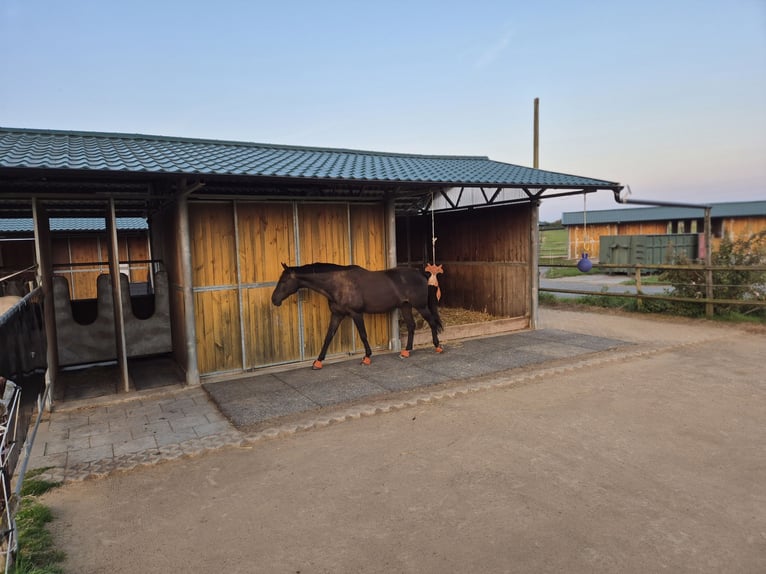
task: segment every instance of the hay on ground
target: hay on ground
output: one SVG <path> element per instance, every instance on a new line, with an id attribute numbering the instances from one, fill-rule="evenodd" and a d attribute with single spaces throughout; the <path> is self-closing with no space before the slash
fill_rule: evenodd
<path id="1" fill-rule="evenodd" d="M 450 326 L 486 322 L 501 319 L 502 317 L 495 316 L 483 311 L 476 311 L 462 308 L 440 307 L 439 312 L 442 322 L 445 327 Z M 416 330 L 427 329 L 428 327 L 424 320 L 415 311 L 414 315 L 416 320 Z M 399 326 L 402 333 L 406 333 L 406 326 L 400 318 Z"/>

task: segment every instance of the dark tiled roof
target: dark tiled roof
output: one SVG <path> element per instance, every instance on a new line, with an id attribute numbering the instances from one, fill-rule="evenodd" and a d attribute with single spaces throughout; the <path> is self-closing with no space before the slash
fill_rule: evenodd
<path id="1" fill-rule="evenodd" d="M 620 223 L 647 221 L 663 221 L 689 219 L 702 219 L 704 215 L 704 209 L 681 207 L 664 207 L 623 208 L 611 210 L 601 210 L 587 211 L 585 216 L 587 224 Z M 747 202 L 737 202 L 715 203 L 711 204 L 711 217 L 731 217 L 766 216 L 766 201 L 751 201 Z M 583 225 L 583 211 L 562 213 L 562 225 Z"/>
<path id="2" fill-rule="evenodd" d="M 161 174 L 235 176 L 320 180 L 363 181 L 511 187 L 521 186 L 575 188 L 585 187 L 614 188 L 618 183 L 535 169 L 491 160 L 486 157 L 466 156 L 438 156 L 386 153 L 340 149 L 317 148 L 139 135 L 0 128 L 0 168 L 18 168 Z"/>
<path id="3" fill-rule="evenodd" d="M 50 227 L 51 231 L 58 232 L 67 231 L 71 232 L 94 231 L 101 231 L 105 230 L 105 219 L 101 218 L 50 218 Z M 33 221 L 28 218 L 0 218 L 0 232 L 11 233 L 33 233 Z M 117 218 L 117 229 L 121 231 L 140 231 L 148 229 L 148 225 L 146 220 L 141 218 Z"/>

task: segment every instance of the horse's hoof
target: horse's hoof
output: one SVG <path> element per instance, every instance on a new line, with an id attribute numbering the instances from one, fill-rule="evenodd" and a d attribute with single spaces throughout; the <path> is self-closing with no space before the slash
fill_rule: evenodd
<path id="1" fill-rule="evenodd" d="M 371 364 L 371 360 L 370 357 L 366 356 L 365 356 L 361 362 L 362 365 L 368 366 Z"/>
<path id="2" fill-rule="evenodd" d="M 312 369 L 314 370 L 318 370 L 322 369 L 323 366 L 321 361 L 317 360 L 315 360 L 312 365 Z"/>
<path id="3" fill-rule="evenodd" d="M 436 353 L 441 353 L 443 352 L 443 348 L 441 346 L 438 346 L 434 348 Z"/>
<path id="4" fill-rule="evenodd" d="M 410 356 L 410 351 L 408 350 L 402 350 L 400 353 L 400 358 L 409 358 Z"/>

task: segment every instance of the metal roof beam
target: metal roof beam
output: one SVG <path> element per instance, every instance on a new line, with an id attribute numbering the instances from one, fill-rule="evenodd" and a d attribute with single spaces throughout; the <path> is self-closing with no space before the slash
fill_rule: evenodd
<path id="1" fill-rule="evenodd" d="M 632 204 L 663 207 L 670 207 L 693 208 L 706 210 L 707 209 L 712 209 L 712 205 L 708 204 L 697 204 L 678 202 L 673 202 L 657 200 L 650 200 L 630 199 L 630 189 L 627 185 L 627 193 L 623 195 L 621 192 L 625 189 L 621 187 L 619 190 L 613 190 L 615 202 L 623 204 Z"/>

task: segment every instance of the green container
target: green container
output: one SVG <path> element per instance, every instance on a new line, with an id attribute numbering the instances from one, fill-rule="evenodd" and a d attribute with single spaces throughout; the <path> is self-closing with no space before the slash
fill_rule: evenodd
<path id="1" fill-rule="evenodd" d="M 676 257 L 683 255 L 690 261 L 698 259 L 699 234 L 663 234 L 661 235 L 617 235 L 600 237 L 599 254 L 599 262 L 604 264 L 627 265 L 638 265 L 647 266 L 672 263 Z"/>

